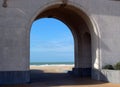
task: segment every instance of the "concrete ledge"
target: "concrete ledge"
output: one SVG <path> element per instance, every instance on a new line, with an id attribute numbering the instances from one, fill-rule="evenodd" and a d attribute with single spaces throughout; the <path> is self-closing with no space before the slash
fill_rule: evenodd
<path id="1" fill-rule="evenodd" d="M 0 71 L 0 84 L 14 84 L 27 83 L 30 81 L 30 71 Z"/>
<path id="2" fill-rule="evenodd" d="M 109 70 L 103 69 L 101 70 L 100 79 L 102 81 L 114 83 L 119 83 L 120 85 L 120 71 L 118 70 Z"/>
<path id="3" fill-rule="evenodd" d="M 100 80 L 100 70 L 96 69 L 92 69 L 92 74 L 91 72 L 92 77 L 91 75 L 92 79 L 96 80 Z"/>
<path id="4" fill-rule="evenodd" d="M 91 68 L 73 68 L 72 72 L 70 73 L 76 76 L 85 77 L 90 77 L 91 75 Z"/>

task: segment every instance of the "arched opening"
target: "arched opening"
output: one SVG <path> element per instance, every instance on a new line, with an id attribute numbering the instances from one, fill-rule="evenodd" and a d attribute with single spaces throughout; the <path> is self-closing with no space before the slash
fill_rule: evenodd
<path id="1" fill-rule="evenodd" d="M 71 69 L 74 65 L 74 43 L 72 34 L 68 27 L 62 22 L 60 20 L 53 18 L 41 18 L 39 19 L 34 21 L 31 29 L 30 42 L 30 64 L 33 65 L 41 65 L 43 66 L 48 65 L 60 66 L 70 65 L 71 67 Z M 31 67 L 32 69 L 32 66 Z"/>
<path id="2" fill-rule="evenodd" d="M 74 55 L 75 65 L 72 71 L 72 74 L 84 77 L 85 76 L 91 76 L 91 73 L 93 78 L 95 77 L 95 78 L 99 79 L 99 75 L 95 73 L 97 73 L 98 72 L 93 70 L 95 69 L 99 69 L 100 68 L 98 60 L 99 60 L 99 35 L 97 30 L 94 30 L 94 25 L 93 25 L 91 20 L 82 10 L 70 5 L 62 6 L 64 5 L 58 4 L 56 5 L 48 6 L 48 7 L 41 10 L 40 11 L 38 15 L 38 11 L 34 19 L 35 20 L 42 18 L 55 18 L 65 23 L 70 29 L 72 33 L 74 40 Z M 88 52 L 85 52 L 86 51 Z"/>

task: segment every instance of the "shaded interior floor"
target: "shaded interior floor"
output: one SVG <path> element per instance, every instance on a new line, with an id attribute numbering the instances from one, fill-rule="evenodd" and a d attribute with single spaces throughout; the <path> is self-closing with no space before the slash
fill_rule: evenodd
<path id="1" fill-rule="evenodd" d="M 94 83 L 94 80 L 92 80 L 89 78 L 82 78 L 70 75 L 71 74 L 65 73 L 45 73 L 41 71 L 37 70 L 32 70 L 31 73 L 32 74 L 31 77 L 31 83 L 37 83 L 41 82 L 41 84 L 44 84 L 50 86 L 55 86 L 70 85 L 82 85 L 86 84 L 84 85 L 89 84 L 102 84 L 104 82 L 99 82 L 97 81 Z"/>
<path id="2" fill-rule="evenodd" d="M 73 76 L 67 73 L 44 73 L 44 71 L 40 70 L 31 70 L 31 82 L 27 84 L 13 85 L 1 85 L 0 87 L 120 87 L 120 85 L 113 85 L 111 84 L 98 81 L 92 80 L 89 78 L 82 78 Z"/>

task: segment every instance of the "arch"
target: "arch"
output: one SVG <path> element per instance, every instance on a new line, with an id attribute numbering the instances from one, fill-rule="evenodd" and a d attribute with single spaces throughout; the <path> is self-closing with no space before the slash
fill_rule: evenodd
<path id="1" fill-rule="evenodd" d="M 99 69 L 101 68 L 101 64 L 100 62 L 101 58 L 100 56 L 101 52 L 100 47 L 100 37 L 101 39 L 100 33 L 98 27 L 98 26 L 95 21 L 92 17 L 91 14 L 82 7 L 75 3 L 68 1 L 67 5 L 64 7 L 65 6 L 61 6 L 61 3 L 54 1 L 56 2 L 52 2 L 45 5 L 41 8 L 41 6 L 39 10 L 38 9 L 32 18 L 31 18 L 29 23 L 27 27 L 27 37 L 26 35 L 28 41 L 26 42 L 28 42 L 27 46 L 28 48 L 30 47 L 29 44 L 30 32 L 30 28 L 34 20 L 39 19 L 37 18 L 49 17 L 53 17 L 58 19 L 65 23 L 70 28 L 74 38 L 75 44 L 75 68 L 80 68 L 81 66 L 83 69 L 84 65 L 82 66 L 82 64 L 80 62 L 80 58 L 78 58 L 82 55 L 81 53 L 82 47 L 81 47 L 82 36 L 84 32 L 89 32 L 89 33 L 91 37 L 91 50 L 92 60 L 91 65 L 93 69 Z M 28 54 L 30 53 L 30 49 L 28 49 Z M 81 24 L 81 26 L 77 26 L 80 24 Z M 64 12 L 63 10 L 64 8 Z M 73 22 L 74 21 L 76 22 Z M 99 76 L 98 77 L 99 79 Z"/>

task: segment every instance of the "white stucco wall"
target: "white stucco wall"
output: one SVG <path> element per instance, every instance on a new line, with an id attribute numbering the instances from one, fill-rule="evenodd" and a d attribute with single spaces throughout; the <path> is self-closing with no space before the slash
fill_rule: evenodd
<path id="1" fill-rule="evenodd" d="M 8 7 L 7 8 L 3 8 L 2 6 L 3 0 L 0 0 L 0 61 L 0 71 L 16 71 L 16 70 L 20 71 L 29 70 L 29 46 L 27 45 L 28 43 L 25 37 L 27 37 L 26 32 L 29 31 L 29 26 L 35 15 L 36 14 L 44 9 L 47 5 L 61 3 L 61 0 L 8 0 L 7 5 L 8 3 Z M 120 8 L 120 2 L 118 1 L 104 0 L 68 0 L 68 4 L 72 4 L 83 9 L 84 9 L 85 12 L 89 14 L 90 18 L 93 20 L 98 31 L 93 30 L 96 35 L 96 38 L 100 39 L 98 40 L 100 41 L 96 42 L 99 46 L 100 47 L 96 49 L 98 50 L 92 49 L 93 55 L 93 66 L 97 68 L 99 67 L 99 62 L 101 67 L 102 66 L 103 66 L 110 63 L 110 64 L 114 64 L 120 60 L 120 52 L 119 54 L 120 48 L 120 44 L 119 46 L 120 41 L 119 36 L 120 38 Z M 94 43 L 97 40 L 93 40 Z M 97 51 L 99 51 L 99 55 Z M 98 34 L 99 32 L 99 36 Z"/>

